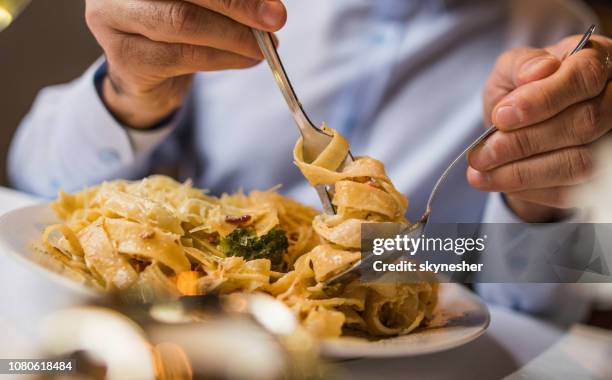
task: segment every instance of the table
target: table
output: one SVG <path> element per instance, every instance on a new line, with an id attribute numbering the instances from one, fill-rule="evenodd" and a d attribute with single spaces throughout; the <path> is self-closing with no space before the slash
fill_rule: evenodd
<path id="1" fill-rule="evenodd" d="M 376 360 L 359 360 L 341 363 L 345 379 L 367 380 L 374 379 L 503 379 L 509 380 L 542 379 L 612 379 L 612 334 L 608 331 L 581 325 L 577 325 L 568 330 L 561 329 L 542 321 L 493 305 L 489 305 L 492 319 L 490 327 L 483 336 L 466 345 L 449 351 L 420 357 Z"/>
<path id="2" fill-rule="evenodd" d="M 491 325 L 485 334 L 469 344 L 449 351 L 420 357 L 370 360 L 363 359 L 336 363 L 341 378 L 361 380 L 378 379 L 457 379 L 542 379 L 549 378 L 574 380 L 591 378 L 612 379 L 612 332 L 577 324 L 569 329 L 562 329 L 547 322 L 494 305 L 489 305 L 491 313 Z M 0 358 L 11 358 L 30 357 L 35 350 L 28 341 L 25 334 L 15 327 L 15 321 L 9 321 L 0 313 Z M 0 214 L 40 201 L 27 195 L 0 187 Z M 18 291 L 20 287 L 16 283 L 9 291 Z M 0 292 L 10 289 L 3 286 Z M 3 258 L 0 254 L 0 266 Z"/>

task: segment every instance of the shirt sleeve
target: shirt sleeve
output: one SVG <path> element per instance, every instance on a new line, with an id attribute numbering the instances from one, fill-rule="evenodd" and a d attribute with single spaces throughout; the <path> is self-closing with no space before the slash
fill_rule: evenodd
<path id="1" fill-rule="evenodd" d="M 96 74 L 105 64 L 101 58 L 83 76 L 71 83 L 47 88 L 42 90 L 37 97 L 32 108 L 20 125 L 12 142 L 9 154 L 8 172 L 13 185 L 20 190 L 48 198 L 55 196 L 60 188 L 72 191 L 106 180 L 118 178 L 132 178 L 144 175 L 150 165 L 151 153 L 164 139 L 170 135 L 181 119 L 181 111 L 151 131 L 130 129 L 121 125 L 107 109 L 96 91 L 95 80 Z"/>
<path id="2" fill-rule="evenodd" d="M 482 228 L 489 231 L 480 231 L 488 236 L 487 250 L 497 250 L 505 255 L 482 253 L 481 257 L 486 269 L 494 271 L 502 278 L 513 278 L 507 273 L 516 273 L 516 262 L 523 263 L 525 270 L 529 270 L 530 257 L 520 257 L 524 255 L 528 256 L 532 252 L 543 252 L 556 242 L 550 241 L 552 237 L 570 233 L 585 216 L 578 212 L 571 218 L 562 222 L 545 225 L 539 224 L 532 227 L 524 225 L 519 236 L 515 235 L 516 229 L 503 227 L 508 224 L 523 223 L 519 217 L 509 208 L 502 194 L 493 192 L 489 197 L 484 211 Z M 584 318 L 588 312 L 590 305 L 590 299 L 579 284 L 549 282 L 545 283 L 502 283 L 490 281 L 475 284 L 475 289 L 485 301 L 528 313 L 545 317 L 561 324 L 571 324 Z M 529 245 L 529 250 L 525 251 L 520 249 L 522 241 Z M 509 252 L 512 257 L 505 257 Z"/>

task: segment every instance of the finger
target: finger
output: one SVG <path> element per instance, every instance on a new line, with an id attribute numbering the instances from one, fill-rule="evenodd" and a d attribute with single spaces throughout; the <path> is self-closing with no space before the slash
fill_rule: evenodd
<path id="1" fill-rule="evenodd" d="M 124 35 L 115 39 L 115 47 L 107 52 L 110 61 L 114 62 L 115 66 L 125 66 L 122 68 L 139 67 L 138 73 L 149 73 L 162 79 L 189 74 L 200 71 L 213 71 L 225 69 L 237 69 L 250 67 L 255 65 L 259 62 L 243 56 L 209 47 L 181 44 L 171 44 L 156 42 L 139 35 Z M 134 70 L 122 70 L 131 73 Z"/>
<path id="2" fill-rule="evenodd" d="M 474 187 L 483 191 L 512 192 L 580 184 L 593 177 L 594 161 L 592 149 L 588 147 L 569 148 L 511 163 L 489 171 L 480 172 L 472 167 L 468 168 L 467 175 L 468 182 Z"/>
<path id="3" fill-rule="evenodd" d="M 566 59 L 558 70 L 552 75 L 544 79 L 532 82 L 519 87 L 500 101 L 493 111 L 493 121 L 497 127 L 503 130 L 510 130 L 520 128 L 547 120 L 573 104 L 595 97 L 603 91 L 612 73 L 612 67 L 609 63 L 608 48 L 601 44 L 595 44 L 592 48 L 586 49 Z"/>
<path id="4" fill-rule="evenodd" d="M 513 198 L 528 202 L 559 209 L 568 209 L 578 207 L 579 205 L 574 194 L 576 190 L 575 186 L 568 186 L 564 187 L 556 187 L 550 188 L 509 193 L 507 195 Z"/>
<path id="5" fill-rule="evenodd" d="M 497 61 L 493 70 L 485 86 L 484 104 L 485 114 L 489 115 L 497 103 L 513 90 L 521 85 L 548 77 L 558 70 L 561 64 L 560 60 L 546 50 L 529 48 L 520 48 L 512 50 L 501 55 Z M 487 120 L 487 124 L 490 124 L 490 120 Z"/>
<path id="6" fill-rule="evenodd" d="M 549 46 L 544 49 L 549 52 L 559 59 L 559 60 L 563 61 L 569 57 L 583 37 L 583 35 L 574 35 L 562 39 L 561 41 L 555 44 Z M 595 44 L 596 45 L 608 45 L 607 37 L 603 37 L 596 34 L 593 34 L 584 48 L 585 49 L 593 48 Z"/>
<path id="7" fill-rule="evenodd" d="M 255 59 L 262 59 L 263 57 L 250 28 L 227 17 L 209 10 L 183 1 L 160 0 L 156 1 L 137 1 L 129 4 L 123 3 L 117 7 L 122 10 L 116 13 L 109 22 L 110 26 L 124 33 L 140 34 L 154 41 L 160 42 L 206 46 L 238 54 Z"/>
<path id="8" fill-rule="evenodd" d="M 509 89 L 513 89 L 524 84 L 537 80 L 543 79 L 551 75 L 558 70 L 561 65 L 561 61 L 547 50 L 531 48 L 518 48 L 509 51 L 501 55 L 495 66 L 492 76 L 497 78 L 500 84 Z"/>
<path id="9" fill-rule="evenodd" d="M 186 0 L 201 7 L 205 7 L 246 25 L 268 31 L 277 31 L 285 24 L 287 17 L 286 9 L 282 2 L 278 0 Z"/>
<path id="10" fill-rule="evenodd" d="M 506 132 L 500 131 L 494 134 L 472 151 L 468 156 L 468 161 L 473 168 L 482 171 L 490 170 L 511 162 L 520 160 L 543 153 L 550 152 L 564 148 L 586 145 L 596 141 L 612 129 L 612 122 L 608 121 L 612 115 L 612 84 L 608 84 L 607 89 L 603 96 L 572 106 L 553 118 L 536 125 Z"/>

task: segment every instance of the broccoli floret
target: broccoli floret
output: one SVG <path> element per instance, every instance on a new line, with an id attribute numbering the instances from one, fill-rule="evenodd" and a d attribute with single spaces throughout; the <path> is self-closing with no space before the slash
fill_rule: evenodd
<path id="1" fill-rule="evenodd" d="M 238 256 L 248 260 L 261 259 L 265 258 L 270 260 L 273 268 L 277 268 L 282 265 L 283 254 L 288 250 L 288 240 L 284 230 L 277 226 L 265 235 L 258 237 L 253 228 L 238 228 L 228 235 L 220 240 L 219 249 L 227 256 Z"/>

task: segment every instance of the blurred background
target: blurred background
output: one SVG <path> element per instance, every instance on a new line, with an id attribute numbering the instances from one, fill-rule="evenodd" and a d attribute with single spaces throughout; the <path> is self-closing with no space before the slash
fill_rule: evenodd
<path id="1" fill-rule="evenodd" d="M 84 0 L 34 0 L 14 24 L 0 34 L 0 185 L 7 185 L 5 166 L 6 155 L 11 138 L 20 121 L 29 109 L 38 91 L 45 86 L 66 82 L 79 76 L 102 52 L 87 28 L 84 18 Z M 603 32 L 612 36 L 612 0 L 591 0 L 587 1 L 600 16 Z"/>

